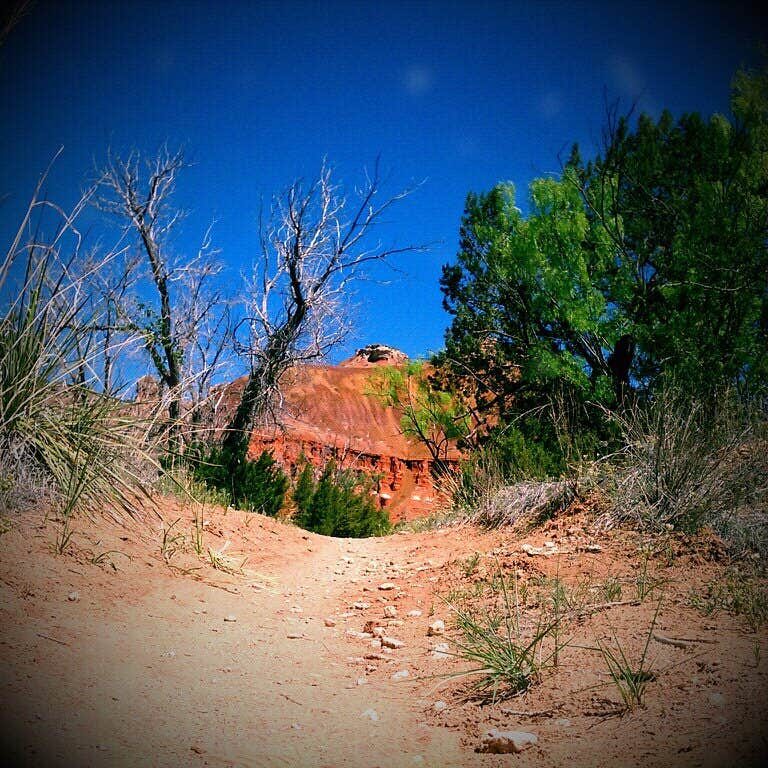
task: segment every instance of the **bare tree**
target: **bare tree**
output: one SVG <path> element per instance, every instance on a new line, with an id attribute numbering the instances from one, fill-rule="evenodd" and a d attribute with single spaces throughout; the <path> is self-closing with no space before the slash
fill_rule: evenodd
<path id="1" fill-rule="evenodd" d="M 109 155 L 107 165 L 99 172 L 97 184 L 102 191 L 95 204 L 98 209 L 115 216 L 122 221 L 126 233 L 136 236 L 148 279 L 141 282 L 150 286 L 152 297 L 145 291 L 135 291 L 133 299 L 116 308 L 116 313 L 127 318 L 127 328 L 139 334 L 159 378 L 168 402 L 169 442 L 172 451 L 178 450 L 183 398 L 190 382 L 210 381 L 211 372 L 191 371 L 191 360 L 184 358 L 204 336 L 209 344 L 213 343 L 211 327 L 203 333 L 201 323 L 210 321 L 209 315 L 219 304 L 215 293 L 210 290 L 211 281 L 220 272 L 211 243 L 209 228 L 196 255 L 189 259 L 173 260 L 169 243 L 171 230 L 187 213 L 171 203 L 178 173 L 186 166 L 182 151 L 171 154 L 165 146 L 154 158 L 143 160 L 135 151 L 125 160 Z M 218 332 L 225 330 L 223 325 L 214 325 Z M 121 321 L 116 327 L 126 328 Z"/>
<path id="2" fill-rule="evenodd" d="M 177 332 L 180 347 L 182 351 L 182 378 L 186 395 L 189 400 L 189 420 L 193 440 L 199 431 L 204 420 L 204 411 L 211 395 L 211 387 L 216 378 L 221 378 L 230 367 L 232 323 L 231 303 L 222 294 L 214 280 L 223 270 L 222 264 L 212 258 L 215 254 L 211 247 L 210 226 L 206 233 L 198 256 L 179 271 L 179 306 Z"/>
<path id="3" fill-rule="evenodd" d="M 235 453 L 255 423 L 274 416 L 274 408 L 279 399 L 281 381 L 286 371 L 295 364 L 322 358 L 344 338 L 351 326 L 349 285 L 364 276 L 365 268 L 373 262 L 385 262 L 389 256 L 425 250 L 424 246 L 386 247 L 379 241 L 371 242 L 372 229 L 383 223 L 384 214 L 396 203 L 412 193 L 412 187 L 379 202 L 381 183 L 378 160 L 371 174 L 367 174 L 363 186 L 355 191 L 355 200 L 351 203 L 331 180 L 331 170 L 324 161 L 317 177 L 308 184 L 298 181 L 273 199 L 269 219 L 260 226 L 260 257 L 247 293 L 247 316 L 238 329 L 238 349 L 250 362 L 250 372 L 240 402 L 224 436 L 224 447 Z"/>

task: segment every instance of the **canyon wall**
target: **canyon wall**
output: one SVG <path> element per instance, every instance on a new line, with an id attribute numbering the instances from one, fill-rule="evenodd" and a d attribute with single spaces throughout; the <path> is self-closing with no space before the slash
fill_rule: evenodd
<path id="1" fill-rule="evenodd" d="M 337 366 L 299 366 L 291 371 L 284 386 L 284 413 L 280 427 L 255 431 L 250 438 L 249 456 L 254 459 L 264 450 L 270 451 L 288 474 L 295 474 L 304 457 L 320 469 L 332 458 L 341 466 L 362 470 L 378 477 L 377 496 L 379 504 L 389 512 L 392 523 L 424 516 L 435 510 L 441 502 L 433 480 L 433 462 L 423 444 L 402 434 L 400 423 L 402 414 L 394 408 L 383 405 L 378 398 L 369 394 L 371 370 L 378 366 L 404 364 L 408 360 L 404 354 L 384 345 L 371 345 L 360 350 L 350 359 Z M 459 453 L 453 448 L 448 455 L 448 466 L 458 467 Z M 244 379 L 232 384 L 228 399 L 243 389 Z"/>

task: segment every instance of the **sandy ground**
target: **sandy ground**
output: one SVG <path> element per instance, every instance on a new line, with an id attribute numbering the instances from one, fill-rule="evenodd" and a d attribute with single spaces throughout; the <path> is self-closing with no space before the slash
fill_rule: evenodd
<path id="1" fill-rule="evenodd" d="M 164 499 L 156 512 L 120 525 L 106 518 L 78 519 L 66 554 L 52 551 L 58 525 L 28 516 L 11 519 L 0 539 L 0 703 L 3 764 L 41 766 L 267 766 L 381 768 L 413 766 L 759 766 L 768 753 L 766 737 L 768 650 L 766 627 L 752 633 L 741 617 L 722 612 L 710 617 L 690 606 L 690 597 L 727 568 L 718 546 L 670 539 L 643 557 L 639 537 L 630 533 L 594 534 L 582 515 L 556 521 L 533 533 L 485 532 L 466 527 L 364 540 L 327 539 L 259 515 L 205 508 L 202 558 L 194 552 L 193 507 Z M 484 604 L 495 573 L 516 573 L 535 607 L 535 591 L 556 578 L 569 588 L 568 646 L 531 689 L 516 698 L 485 703 L 467 697 L 466 679 L 445 677 L 468 666 L 453 654 L 458 633 L 446 597 L 461 605 Z M 647 655 L 654 674 L 642 705 L 623 713 L 595 643 L 619 643 L 633 659 L 641 653 L 651 630 L 674 645 L 651 638 Z M 520 754 L 486 755 L 474 750 L 488 728 L 534 732 L 539 742 Z M 403 647 L 383 650 L 361 632 L 379 625 Z M 601 590 L 607 578 L 623 584 L 622 599 L 605 600 Z M 635 599 L 639 575 L 655 586 L 644 600 Z M 443 618 L 448 636 L 428 636 L 428 625 Z M 233 572 L 213 568 L 208 551 L 223 553 L 219 563 Z M 450 654 L 440 653 L 439 644 L 449 642 Z"/>

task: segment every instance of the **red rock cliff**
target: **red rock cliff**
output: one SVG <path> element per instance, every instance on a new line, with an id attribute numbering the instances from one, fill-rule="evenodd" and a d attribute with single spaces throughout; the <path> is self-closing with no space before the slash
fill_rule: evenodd
<path id="1" fill-rule="evenodd" d="M 264 450 L 269 450 L 288 473 L 294 473 L 303 455 L 319 468 L 332 458 L 345 467 L 351 467 L 379 475 L 378 500 L 387 509 L 393 522 L 423 516 L 435 509 L 439 501 L 432 478 L 432 462 L 426 449 L 420 442 L 404 437 L 400 428 L 401 413 L 367 394 L 371 369 L 375 366 L 404 364 L 408 359 L 403 353 L 383 345 L 372 345 L 359 350 L 352 358 L 337 366 L 299 366 L 291 372 L 284 388 L 285 414 L 280 428 L 255 432 L 250 439 L 249 456 L 256 457 Z M 458 453 L 454 450 L 449 457 L 449 463 L 457 465 Z M 245 380 L 240 380 L 231 386 L 241 388 Z"/>

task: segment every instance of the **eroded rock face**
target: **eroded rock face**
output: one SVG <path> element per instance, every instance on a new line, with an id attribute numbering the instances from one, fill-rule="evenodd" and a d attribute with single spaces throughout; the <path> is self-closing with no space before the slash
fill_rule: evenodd
<path id="1" fill-rule="evenodd" d="M 265 450 L 270 451 L 287 474 L 294 475 L 302 468 L 305 459 L 320 470 L 333 458 L 340 467 L 360 470 L 376 478 L 376 497 L 382 508 L 386 508 L 393 523 L 428 515 L 442 502 L 433 480 L 433 462 L 425 447 L 419 441 L 404 437 L 400 428 L 401 413 L 370 394 L 370 377 L 375 367 L 404 365 L 409 360 L 405 354 L 387 345 L 373 344 L 357 350 L 354 356 L 337 366 L 311 365 L 297 366 L 288 373 L 283 383 L 283 403 L 280 426 L 255 430 L 250 439 L 248 457 L 255 459 Z M 220 435 L 238 404 L 247 378 L 243 377 L 229 384 L 217 386 L 203 415 L 204 423 L 212 425 L 215 434 Z M 157 394 L 158 383 L 148 376 L 139 389 L 140 400 Z M 458 469 L 459 452 L 452 448 L 445 462 L 449 468 Z"/>
<path id="2" fill-rule="evenodd" d="M 384 365 L 400 366 L 406 364 L 409 360 L 408 356 L 396 349 L 387 345 L 381 344 L 372 344 L 357 350 L 353 356 L 340 364 L 340 367 L 364 367 Z"/>
<path id="3" fill-rule="evenodd" d="M 432 460 L 424 446 L 416 440 L 403 437 L 400 425 L 401 413 L 369 394 L 372 368 L 384 365 L 400 365 L 407 362 L 407 356 L 392 347 L 376 344 L 362 348 L 349 360 L 338 366 L 300 366 L 293 371 L 284 384 L 284 419 L 280 428 L 253 432 L 248 455 L 255 456 L 268 449 L 287 472 L 296 473 L 305 458 L 320 469 L 332 458 L 343 467 L 358 469 L 378 478 L 376 490 L 379 504 L 387 509 L 393 522 L 428 515 L 441 501 L 434 484 Z M 448 466 L 457 467 L 459 455 L 455 448 L 448 456 Z"/>

